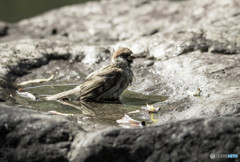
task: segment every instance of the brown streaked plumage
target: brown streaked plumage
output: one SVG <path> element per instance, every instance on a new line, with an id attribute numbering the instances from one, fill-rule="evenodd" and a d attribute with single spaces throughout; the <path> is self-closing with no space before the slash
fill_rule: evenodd
<path id="1" fill-rule="evenodd" d="M 121 94 L 128 86 L 128 85 L 132 83 L 133 77 L 133 73 L 131 69 L 131 65 L 132 61 L 135 58 L 132 56 L 132 52 L 130 49 L 126 48 L 119 48 L 112 56 L 112 60 L 111 64 L 89 75 L 86 79 L 82 84 L 80 90 L 80 100 L 93 101 L 106 101 L 117 100 Z"/>
<path id="2" fill-rule="evenodd" d="M 80 95 L 79 99 L 82 101 L 88 101 L 107 102 L 120 99 L 119 98 L 119 97 L 124 90 L 132 83 L 133 77 L 133 73 L 131 68 L 131 64 L 134 58 L 133 54 L 131 50 L 127 48 L 119 48 L 118 50 L 114 52 L 112 56 L 112 60 L 111 64 L 96 71 L 90 74 L 80 86 L 78 86 L 72 90 L 71 90 L 64 92 L 48 97 L 46 98 L 49 100 L 55 100 L 61 98 L 70 94 L 78 94 Z"/>

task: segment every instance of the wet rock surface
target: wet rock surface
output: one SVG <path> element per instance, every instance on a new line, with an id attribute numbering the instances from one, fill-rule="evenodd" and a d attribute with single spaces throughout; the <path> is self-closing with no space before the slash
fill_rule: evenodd
<path id="1" fill-rule="evenodd" d="M 187 156 L 182 156 L 182 161 L 189 161 L 208 158 L 211 151 L 217 153 L 236 153 L 237 142 L 233 143 L 229 141 L 237 141 L 239 123 L 238 118 L 240 110 L 240 17 L 239 11 L 240 5 L 239 0 L 209 0 L 169 1 L 141 0 L 123 1 L 111 0 L 70 6 L 54 10 L 30 19 L 23 20 L 15 24 L 0 23 L 0 101 L 2 105 L 4 102 L 17 104 L 14 92 L 16 88 L 15 83 L 36 78 L 45 78 L 53 73 L 55 81 L 80 83 L 91 72 L 109 63 L 110 54 L 120 46 L 128 47 L 138 56 L 133 65 L 135 77 L 134 84 L 128 89 L 145 94 L 155 94 L 169 96 L 168 101 L 154 104 L 161 109 L 161 116 L 156 123 L 164 125 L 142 129 L 134 129 L 126 130 L 122 129 L 110 130 L 89 134 L 84 142 L 79 136 L 72 144 L 68 160 L 91 161 L 95 158 L 107 161 L 108 152 L 121 162 L 121 157 L 125 157 L 131 160 L 154 161 L 160 159 L 167 162 L 171 159 L 178 158 L 182 147 Z M 10 122 L 13 126 L 18 124 L 13 119 L 15 113 L 30 114 L 25 122 L 33 120 L 32 112 L 19 109 L 9 110 L 5 107 L 0 115 L 0 119 L 9 118 L 5 122 Z M 66 161 L 70 147 L 61 154 L 57 152 L 56 159 L 60 157 Z M 67 62 L 67 68 L 52 66 L 53 61 L 60 62 Z M 29 134 L 34 135 L 30 138 L 36 138 L 41 134 L 48 133 L 40 130 L 37 134 L 29 129 Z M 55 122 L 45 121 L 48 127 L 53 127 Z M 183 120 L 190 119 L 177 123 L 165 124 L 166 122 Z M 11 155 L 4 151 L 3 159 Z M 79 149 L 85 150 L 77 156 Z M 18 137 L 15 132 L 16 138 L 22 139 L 25 135 Z M 201 92 L 196 96 L 198 87 Z M 68 132 L 70 135 L 73 130 L 69 128 Z M 204 153 L 200 148 L 207 148 Z M 140 139 L 146 142 L 135 142 Z M 202 117 L 208 119 L 193 119 Z M 147 151 L 142 153 L 145 146 Z M 196 152 L 195 156 L 189 152 Z M 47 157 L 41 161 L 48 161 Z M 68 141 L 68 147 L 72 141 Z M 12 150 L 18 148 L 13 146 Z M 224 116 L 231 116 L 229 119 Z M 1 124 L 2 129 L 6 128 Z M 61 143 L 59 139 L 56 143 Z M 227 146 L 223 147 L 224 142 Z"/>
<path id="2" fill-rule="evenodd" d="M 68 161 L 67 155 L 70 149 L 71 143 L 75 137 L 76 133 L 84 133 L 84 131 L 74 123 L 67 120 L 61 117 L 57 116 L 52 116 L 44 114 L 34 111 L 17 108 L 8 107 L 0 106 L 0 129 L 1 135 L 0 146 L 1 144 L 0 153 L 0 161 L 64 161 Z"/>
<path id="3" fill-rule="evenodd" d="M 230 117 L 228 118 L 195 119 L 182 121 L 175 123 L 169 123 L 159 126 L 137 129 L 120 129 L 106 130 L 96 133 L 90 133 L 88 136 L 88 140 L 83 140 L 82 136 L 75 138 L 72 144 L 72 150 L 69 154 L 70 161 L 106 161 L 115 161 L 119 162 L 124 161 L 137 161 L 141 162 L 146 161 L 187 161 L 196 162 L 200 160 L 203 161 L 210 161 L 210 153 L 217 153 L 222 152 L 229 153 L 238 153 L 240 124 L 239 119 Z"/>

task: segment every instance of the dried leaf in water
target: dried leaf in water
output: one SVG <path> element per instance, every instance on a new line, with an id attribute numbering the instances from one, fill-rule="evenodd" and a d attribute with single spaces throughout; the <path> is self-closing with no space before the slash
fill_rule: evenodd
<path id="1" fill-rule="evenodd" d="M 150 119 L 153 123 L 157 123 L 158 120 L 154 118 L 156 114 L 150 114 Z"/>
<path id="2" fill-rule="evenodd" d="M 66 117 L 72 117 L 73 115 L 74 114 L 69 114 L 63 113 L 56 111 L 50 111 L 47 113 L 54 115 L 58 115 Z"/>
<path id="3" fill-rule="evenodd" d="M 24 81 L 18 84 L 19 86 L 23 86 L 28 84 L 37 83 L 45 82 L 49 81 L 53 79 L 54 75 L 53 74 L 48 78 L 36 79 L 32 80 Z"/>
<path id="4" fill-rule="evenodd" d="M 140 113 L 140 110 L 137 110 L 133 111 L 127 113 L 130 114 Z"/>
<path id="5" fill-rule="evenodd" d="M 195 94 L 193 94 L 193 96 L 198 97 L 201 95 L 202 90 L 198 87 L 198 88 Z"/>
<path id="6" fill-rule="evenodd" d="M 123 118 L 116 121 L 118 124 L 123 124 L 120 126 L 126 127 L 124 128 L 135 127 L 142 127 L 146 125 L 145 122 L 145 121 L 140 122 L 140 121 L 133 119 L 129 116 L 125 114 Z"/>
<path id="7" fill-rule="evenodd" d="M 23 92 L 17 91 L 17 94 L 22 97 L 26 98 L 30 98 L 32 100 L 36 100 L 36 97 L 32 94 L 28 92 Z"/>
<path id="8" fill-rule="evenodd" d="M 148 105 L 146 102 L 146 107 L 141 107 L 146 110 L 147 110 L 148 113 L 157 113 L 159 111 L 160 107 L 156 108 L 152 105 Z"/>

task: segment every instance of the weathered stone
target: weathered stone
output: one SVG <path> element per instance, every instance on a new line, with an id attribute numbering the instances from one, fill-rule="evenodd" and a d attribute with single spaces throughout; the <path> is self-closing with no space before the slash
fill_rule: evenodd
<path id="1" fill-rule="evenodd" d="M 69 154 L 69 158 L 71 162 L 85 161 L 88 162 L 100 161 L 109 162 L 113 161 L 117 162 L 128 161 L 136 161 L 140 162 L 149 161 L 180 161 L 192 162 L 203 161 L 210 161 L 210 154 L 213 153 L 218 154 L 222 153 L 229 154 L 236 154 L 239 150 L 239 144 L 240 122 L 238 118 L 228 118 L 197 119 L 189 120 L 173 123 L 169 123 L 159 126 L 143 128 L 144 129 L 118 129 L 106 130 L 96 133 L 89 133 L 86 139 L 81 136 L 75 138 L 72 144 L 71 151 Z"/>
<path id="2" fill-rule="evenodd" d="M 0 46 L 1 51 L 0 53 L 2 58 L 0 61 L 0 69 L 3 75 L 9 76 L 13 81 L 17 77 L 27 74 L 31 70 L 41 66 L 48 64 L 52 60 L 58 60 L 62 59 L 63 60 L 78 61 L 82 61 L 83 63 L 94 64 L 106 61 L 109 57 L 110 52 L 108 48 L 97 47 L 93 46 L 80 46 L 76 44 L 62 41 L 42 40 L 33 40 L 29 39 L 27 40 L 23 40 L 5 43 L 1 43 Z"/>
<path id="3" fill-rule="evenodd" d="M 83 5 L 79 5 L 67 7 L 57 10 L 51 11 L 43 15 L 22 21 L 11 28 L 11 32 L 18 27 L 24 37 L 18 37 L 18 39 L 23 38 L 27 35 L 33 38 L 38 38 L 45 37 L 47 40 L 23 40 L 1 44 L 1 54 L 2 58 L 0 68 L 3 74 L 10 76 L 12 80 L 17 77 L 25 74 L 32 69 L 43 65 L 54 59 L 73 59 L 83 63 L 82 68 L 91 65 L 89 73 L 100 66 L 94 63 L 106 64 L 109 55 L 112 51 L 120 46 L 125 46 L 129 47 L 140 56 L 146 56 L 155 60 L 153 65 L 149 67 L 145 67 L 148 63 L 143 61 L 137 60 L 133 67 L 136 74 L 136 80 L 131 88 L 133 90 L 145 93 L 154 93 L 170 96 L 168 102 L 167 106 L 171 107 L 177 103 L 183 103 L 182 108 L 175 108 L 176 111 L 184 111 L 170 118 L 187 118 L 203 116 L 228 115 L 238 112 L 239 107 L 239 103 L 236 98 L 239 98 L 239 55 L 222 55 L 225 54 L 236 54 L 240 53 L 239 49 L 239 13 L 238 9 L 240 4 L 237 0 L 225 1 L 193 1 L 176 2 L 158 1 L 132 1 L 126 6 L 127 1 L 118 2 L 113 0 L 108 2 L 94 2 Z M 77 42 L 83 44 L 114 43 L 117 41 L 127 39 L 114 45 L 106 46 L 103 48 L 77 45 L 71 42 Z M 193 93 L 197 90 L 198 86 L 202 91 L 201 97 L 193 97 Z M 63 39 L 60 33 L 68 33 L 68 37 Z M 221 110 L 221 105 L 225 105 L 229 111 Z M 61 23 L 57 23 L 57 19 L 52 17 L 61 17 Z M 223 104 L 230 101 L 233 104 Z M 219 15 L 225 15 L 224 19 Z M 127 12 L 129 7 L 131 12 Z M 206 109 L 201 105 L 206 105 Z M 60 41 L 52 40 L 54 38 Z M 71 26 L 67 25 L 71 22 Z"/>
<path id="4" fill-rule="evenodd" d="M 83 5 L 72 6 L 49 12 L 41 16 L 25 20 L 16 25 L 16 27 L 28 32 L 22 32 L 33 38 L 44 36 L 47 40 L 23 40 L 1 44 L 1 64 L 0 68 L 4 75 L 8 75 L 13 79 L 28 73 L 31 69 L 47 64 L 50 60 L 59 59 L 77 60 L 82 63 L 79 68 L 84 69 L 83 77 L 108 62 L 109 55 L 112 51 L 120 46 L 126 46 L 131 48 L 140 57 L 148 57 L 145 59 L 137 59 L 133 65 L 136 80 L 130 88 L 135 91 L 146 93 L 153 93 L 170 96 L 166 104 L 159 103 L 162 108 L 172 111 L 172 115 L 166 114 L 167 118 L 159 122 L 174 119 L 181 119 L 204 116 L 227 115 L 232 115 L 239 112 L 239 103 L 236 98 L 239 98 L 239 55 L 222 55 L 229 54 L 239 53 L 239 28 L 238 9 L 239 3 L 237 0 L 216 2 L 212 0 L 213 4 L 206 1 L 197 2 L 193 1 L 186 1 L 179 3 L 174 3 L 163 1 L 132 1 L 128 7 L 132 7 L 131 12 L 124 12 L 125 8 L 118 7 L 114 10 L 115 12 L 107 17 L 105 11 L 112 12 L 106 9 L 121 5 L 127 2 L 110 1 L 98 3 L 94 2 Z M 85 32 L 97 26 L 91 26 L 91 21 L 105 23 L 112 30 L 106 30 L 106 26 L 98 29 L 96 37 L 101 37 L 104 44 L 108 42 L 110 32 L 119 36 L 115 40 L 121 40 L 121 34 L 127 34 L 127 41 L 123 41 L 111 46 L 99 47 L 78 45 L 72 42 L 81 42 L 81 38 L 82 34 L 72 34 L 76 37 L 63 38 L 59 38 L 59 41 L 52 40 L 52 33 L 54 37 L 58 37 L 61 30 L 69 30 L 64 26 L 71 20 L 73 29 L 70 32 Z M 150 32 L 146 25 L 157 27 L 149 38 L 147 33 L 131 35 L 130 31 L 137 31 L 141 30 L 136 26 L 141 26 L 144 32 Z M 53 16 L 60 16 L 62 21 L 58 28 L 54 27 L 56 19 L 52 19 Z M 201 97 L 193 97 L 198 87 L 202 90 Z M 86 36 L 89 38 L 84 40 L 85 44 L 95 40 L 95 36 Z M 148 62 L 147 58 L 153 58 L 154 64 L 148 67 Z M 149 22 L 144 24 L 141 16 L 136 16 L 141 10 L 142 17 L 145 16 L 144 20 Z M 179 24 L 178 20 L 179 17 L 184 17 Z M 220 16 L 222 13 L 227 17 L 224 19 Z M 103 36 L 104 32 L 108 32 L 107 37 Z M 183 26 L 191 26 L 191 28 L 183 28 Z M 78 24 L 84 22 L 84 27 Z M 77 18 L 84 20 L 82 21 L 76 21 Z M 138 25 L 134 26 L 129 24 L 133 23 Z M 157 8 L 153 6 L 161 6 Z M 235 33 L 234 37 L 231 33 Z M 117 25 L 112 26 L 112 23 Z M 71 41 L 66 42 L 66 39 Z M 45 21 L 49 22 L 47 25 Z"/>
<path id="5" fill-rule="evenodd" d="M 15 93 L 16 87 L 9 78 L 5 76 L 0 73 L 0 102 L 4 102 L 8 100 L 12 101 L 14 100 L 12 95 Z"/>
<path id="6" fill-rule="evenodd" d="M 51 11 L 39 16 L 24 20 L 16 24 L 10 25 L 4 36 L 0 38 L 0 69 L 1 74 L 13 81 L 20 76 L 24 76 L 22 80 L 29 80 L 33 78 L 45 78 L 49 73 L 53 73 L 60 69 L 62 73 L 55 76 L 60 81 L 82 81 L 86 75 L 109 62 L 110 53 L 121 46 L 129 47 L 138 56 L 133 65 L 135 76 L 134 84 L 128 89 L 146 94 L 152 93 L 169 96 L 168 101 L 154 105 L 160 107 L 161 116 L 156 123 L 163 125 L 141 129 L 117 129 L 85 134 L 81 133 L 74 139 L 78 127 L 60 118 L 54 119 L 48 116 L 24 110 L 7 108 L 0 109 L 0 126 L 3 145 L 0 156 L 4 160 L 10 159 L 22 161 L 22 153 L 34 160 L 45 161 L 65 160 L 76 161 L 208 161 L 210 153 L 237 153 L 239 149 L 238 145 L 239 131 L 239 119 L 225 116 L 233 116 L 238 117 L 240 113 L 240 25 L 239 12 L 240 4 L 239 0 L 191 0 L 178 2 L 147 0 L 136 0 L 126 1 L 111 0 L 109 1 L 93 2 L 82 5 L 74 5 Z M 14 85 L 5 81 L 0 84 L 0 101 L 9 101 L 7 91 L 14 90 Z M 68 68 L 52 67 L 49 61 L 59 61 L 59 59 L 68 63 Z M 80 79 L 69 77 L 70 71 L 79 74 Z M 62 134 L 56 128 L 65 128 L 67 132 Z M 64 138 L 66 134 L 75 141 Z M 11 125 L 11 130 L 6 128 L 5 124 Z M 53 144 L 48 143 L 45 139 L 49 139 Z M 195 95 L 199 87 L 201 92 Z M 166 124 L 171 121 L 179 121 L 174 123 Z M 191 119 L 202 117 L 208 119 Z M 40 127 L 28 128 L 35 125 Z"/>
<path id="7" fill-rule="evenodd" d="M 8 25 L 2 22 L 0 22 L 0 37 L 6 36 L 8 33 L 8 27 L 9 29 Z"/>
<path id="8" fill-rule="evenodd" d="M 24 161 L 28 162 L 39 161 L 67 161 L 67 155 L 70 149 L 71 143 L 75 137 L 76 133 L 84 132 L 82 129 L 66 119 L 58 116 L 52 116 L 44 114 L 34 111 L 17 108 L 7 107 L 0 107 L 0 161 Z"/>
<path id="9" fill-rule="evenodd" d="M 232 44 L 234 46 L 239 47 L 239 41 L 238 37 L 239 33 L 239 0 L 223 0 L 219 2 L 215 0 L 211 0 L 197 1 L 195 0 L 179 2 L 157 1 L 153 0 L 145 1 L 138 1 L 134 0 L 130 2 L 126 0 L 119 2 L 115 0 L 110 1 L 92 2 L 82 5 L 78 5 L 66 7 L 56 10 L 51 11 L 43 15 L 21 21 L 14 27 L 12 27 L 9 34 L 16 34 L 18 32 L 22 37 L 43 38 L 63 40 L 69 40 L 83 44 L 112 44 L 120 40 L 134 39 L 138 39 L 143 36 L 148 36 L 157 34 L 164 35 L 159 38 L 164 42 L 166 38 L 166 43 L 170 43 L 168 39 L 169 34 L 174 36 L 176 32 L 180 31 L 184 32 L 193 30 L 201 33 L 202 37 L 217 43 L 213 43 L 215 47 L 217 45 L 215 44 L 224 45 Z M 232 47 L 233 49 L 224 52 L 228 53 L 236 53 L 236 48 Z"/>

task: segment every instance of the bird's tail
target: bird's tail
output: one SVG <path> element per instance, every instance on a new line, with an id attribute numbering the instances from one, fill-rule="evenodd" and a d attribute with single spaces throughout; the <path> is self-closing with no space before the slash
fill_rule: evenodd
<path id="1" fill-rule="evenodd" d="M 73 89 L 59 93 L 57 93 L 57 94 L 46 97 L 46 100 L 56 100 L 60 99 L 69 95 L 76 95 L 80 94 L 80 88 L 81 90 L 80 86 L 78 86 Z"/>

